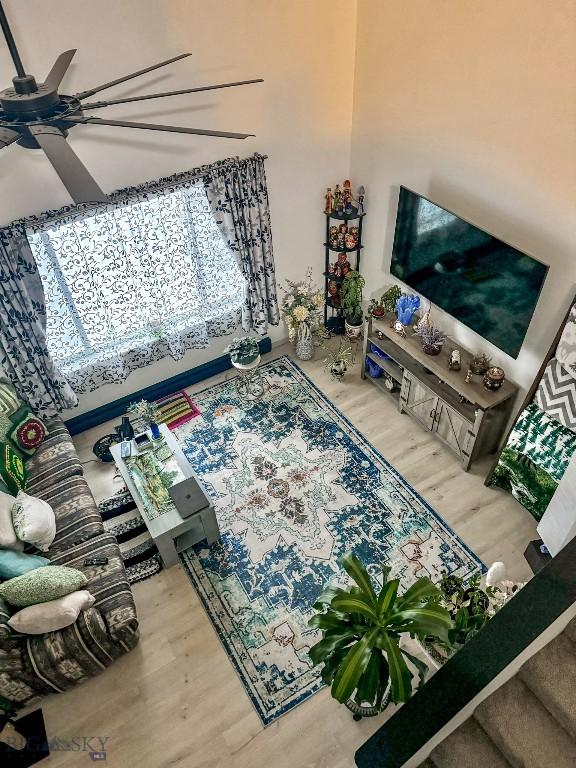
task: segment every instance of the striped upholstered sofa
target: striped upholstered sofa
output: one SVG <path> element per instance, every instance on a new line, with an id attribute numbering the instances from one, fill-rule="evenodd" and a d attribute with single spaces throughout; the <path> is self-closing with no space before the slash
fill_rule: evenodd
<path id="1" fill-rule="evenodd" d="M 0 600 L 0 700 L 5 699 L 18 708 L 43 695 L 64 691 L 101 672 L 117 658 L 132 649 L 138 641 L 138 621 L 131 588 L 127 580 L 118 544 L 113 536 L 105 533 L 97 505 L 83 476 L 83 471 L 69 433 L 61 420 L 57 418 L 47 421 L 48 435 L 36 452 L 26 463 L 28 474 L 26 493 L 46 500 L 54 508 L 57 524 L 57 535 L 47 555 L 54 564 L 74 567 L 84 572 L 89 581 L 87 588 L 96 598 L 94 606 L 81 614 L 76 623 L 62 630 L 37 636 L 25 636 L 14 633 L 6 623 L 10 613 L 9 607 Z M 84 559 L 107 556 L 108 564 L 104 566 L 85 567 Z"/>

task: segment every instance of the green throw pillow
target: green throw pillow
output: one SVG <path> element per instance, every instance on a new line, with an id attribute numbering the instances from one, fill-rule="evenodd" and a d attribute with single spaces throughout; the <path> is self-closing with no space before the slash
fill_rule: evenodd
<path id="1" fill-rule="evenodd" d="M 18 491 L 24 489 L 26 484 L 26 470 L 22 456 L 19 452 L 9 444 L 4 442 L 0 442 L 0 478 L 7 487 L 10 494 L 17 495 Z"/>
<path id="2" fill-rule="evenodd" d="M 13 386 L 9 382 L 4 379 L 0 379 L 0 415 L 11 417 L 23 404 L 20 400 Z"/>
<path id="3" fill-rule="evenodd" d="M 50 565 L 30 571 L 21 576 L 12 579 L 0 585 L 0 597 L 13 606 L 22 607 L 50 601 L 84 588 L 88 582 L 86 576 L 79 570 L 63 566 L 55 566 Z"/>
<path id="4" fill-rule="evenodd" d="M 0 549 L 0 579 L 9 580 L 23 575 L 34 569 L 50 565 L 50 560 L 46 558 L 12 550 L 6 549 Z"/>
<path id="5" fill-rule="evenodd" d="M 11 426 L 6 436 L 16 448 L 28 456 L 32 456 L 47 435 L 47 430 L 43 421 L 37 416 L 26 406 L 22 406 L 16 413 L 11 416 Z"/>

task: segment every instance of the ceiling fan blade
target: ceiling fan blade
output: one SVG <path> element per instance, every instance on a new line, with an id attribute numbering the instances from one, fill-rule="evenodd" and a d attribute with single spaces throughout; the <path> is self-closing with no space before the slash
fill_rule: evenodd
<path id="1" fill-rule="evenodd" d="M 91 89 L 75 94 L 75 98 L 79 99 L 83 99 L 100 91 L 121 83 L 167 65 L 191 55 L 191 53 L 184 53 L 146 68 L 143 69 L 117 79 L 103 84 Z"/>
<path id="2" fill-rule="evenodd" d="M 90 125 L 103 125 L 153 130 L 219 137 L 226 138 L 245 139 L 255 134 L 247 134 L 215 131 L 173 126 L 161 125 L 150 123 L 133 122 L 121 120 L 112 120 L 89 117 L 70 117 L 62 120 L 62 122 L 69 123 L 80 123 Z"/>
<path id="3" fill-rule="evenodd" d="M 89 172 L 69 145 L 63 132 L 55 126 L 47 125 L 30 125 L 29 129 L 51 163 L 75 203 L 90 202 L 106 202 L 108 199 Z"/>
<path id="4" fill-rule="evenodd" d="M 138 96 L 107 100 L 84 104 L 82 106 L 82 110 L 94 109 L 116 104 L 126 103 L 186 94 L 201 92 L 245 85 L 264 82 L 263 78 L 255 79 L 193 88 L 164 92 L 149 94 Z"/>
<path id="5" fill-rule="evenodd" d="M 0 127 L 0 149 L 18 140 L 20 135 L 17 131 L 13 131 L 12 129 Z"/>
<path id="6" fill-rule="evenodd" d="M 46 78 L 45 83 L 47 85 L 51 88 L 57 89 L 66 73 L 76 52 L 77 49 L 71 49 L 60 54 Z"/>

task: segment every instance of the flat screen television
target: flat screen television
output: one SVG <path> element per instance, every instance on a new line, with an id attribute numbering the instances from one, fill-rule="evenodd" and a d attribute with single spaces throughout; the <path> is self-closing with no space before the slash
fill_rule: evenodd
<path id="1" fill-rule="evenodd" d="M 460 321 L 512 357 L 518 356 L 549 267 L 407 188 L 401 186 L 397 215 L 391 266 L 391 273 L 405 284 Z"/>

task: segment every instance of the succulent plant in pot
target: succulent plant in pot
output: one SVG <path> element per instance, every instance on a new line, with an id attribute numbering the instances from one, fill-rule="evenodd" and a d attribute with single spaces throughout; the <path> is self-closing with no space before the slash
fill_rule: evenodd
<path id="1" fill-rule="evenodd" d="M 439 354 L 447 338 L 446 334 L 431 324 L 418 327 L 415 333 L 420 336 L 423 350 L 427 355 L 435 355 Z"/>
<path id="2" fill-rule="evenodd" d="M 448 633 L 453 623 L 447 610 L 439 604 L 441 594 L 428 578 L 420 578 L 403 593 L 399 595 L 399 579 L 390 579 L 390 568 L 382 565 L 382 586 L 376 589 L 365 568 L 351 552 L 342 557 L 342 565 L 355 584 L 345 589 L 328 586 L 320 596 L 314 606 L 317 612 L 309 621 L 309 626 L 323 631 L 323 638 L 310 649 L 309 656 L 315 665 L 322 664 L 322 680 L 331 687 L 332 696 L 353 711 L 356 719 L 362 716 L 378 714 L 389 702 L 404 702 L 413 695 L 414 668 L 422 685 L 428 668 L 425 663 L 400 646 L 401 639 L 409 635 L 416 638 L 434 637 L 443 642 L 447 642 Z"/>
<path id="3" fill-rule="evenodd" d="M 373 298 L 370 301 L 368 309 L 369 313 L 374 317 L 378 318 L 384 316 L 386 310 L 385 310 L 382 302 L 382 298 L 379 299 Z"/>
<path id="4" fill-rule="evenodd" d="M 243 365 L 247 365 L 253 362 L 259 357 L 260 353 L 257 339 L 249 336 L 234 338 L 228 347 L 223 351 L 228 352 L 233 363 Z"/>

